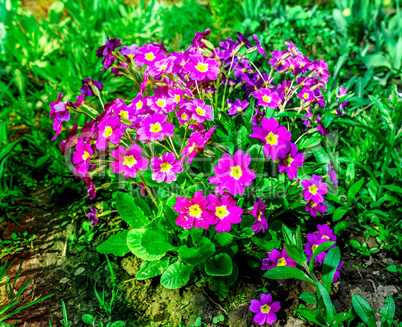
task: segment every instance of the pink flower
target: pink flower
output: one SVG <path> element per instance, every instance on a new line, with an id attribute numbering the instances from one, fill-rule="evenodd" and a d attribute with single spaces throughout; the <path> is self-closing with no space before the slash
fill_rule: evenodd
<path id="1" fill-rule="evenodd" d="M 173 132 L 174 128 L 174 125 L 165 121 L 167 120 L 167 116 L 163 114 L 155 114 L 147 117 L 141 121 L 141 127 L 136 131 L 142 143 L 148 140 L 153 141 L 157 140 L 161 141 L 167 136 L 171 136 L 175 133 Z"/>
<path id="2" fill-rule="evenodd" d="M 172 73 L 172 71 L 176 57 L 172 56 L 168 57 L 156 62 L 155 63 L 153 67 L 149 72 L 149 75 L 154 77 L 156 80 L 161 78 L 162 74 L 167 74 Z"/>
<path id="3" fill-rule="evenodd" d="M 301 91 L 298 95 L 299 99 L 306 102 L 308 101 L 312 101 L 311 102 L 315 99 L 315 95 L 313 91 L 311 91 L 309 87 L 303 87 Z"/>
<path id="4" fill-rule="evenodd" d="M 211 106 L 207 105 L 206 105 L 204 101 L 199 99 L 194 99 L 193 101 L 189 102 L 186 103 L 185 106 L 190 114 L 191 114 L 191 119 L 192 119 L 199 123 L 203 123 L 205 120 L 212 121 L 214 116 L 213 110 Z"/>
<path id="5" fill-rule="evenodd" d="M 183 165 L 181 161 L 177 160 L 174 154 L 166 152 L 162 156 L 161 158 L 152 158 L 150 168 L 153 170 L 152 175 L 152 179 L 160 183 L 164 181 L 169 184 L 173 181 L 177 180 L 176 174 L 182 173 L 183 169 Z"/>
<path id="6" fill-rule="evenodd" d="M 306 205 L 305 210 L 306 212 L 310 212 L 311 216 L 316 217 L 317 213 L 321 213 L 320 214 L 322 218 L 324 213 L 325 214 L 328 207 L 325 205 L 320 203 L 316 203 L 311 200 L 310 199 Z"/>
<path id="7" fill-rule="evenodd" d="M 119 118 L 115 116 L 110 117 L 106 118 L 99 123 L 97 127 L 98 129 L 98 137 L 96 143 L 96 148 L 99 150 L 103 150 L 107 148 L 107 140 L 113 144 L 117 144 L 120 142 L 120 138 L 123 136 L 125 129 L 126 131 L 127 126 L 122 124 Z"/>
<path id="8" fill-rule="evenodd" d="M 215 193 L 222 195 L 226 189 L 234 196 L 238 194 L 244 194 L 245 186 L 250 186 L 256 177 L 255 173 L 250 169 L 248 167 L 251 161 L 251 157 L 249 153 L 244 154 L 242 150 L 238 150 L 234 155 L 232 159 L 226 152 L 218 162 L 218 166 L 213 167 L 216 175 L 209 178 L 210 184 L 218 184 L 215 188 Z"/>
<path id="9" fill-rule="evenodd" d="M 327 192 L 327 184 L 323 182 L 322 181 L 322 177 L 317 175 L 313 174 L 310 180 L 306 179 L 303 180 L 301 184 L 304 189 L 302 192 L 304 199 L 304 200 L 308 201 L 311 200 L 316 203 L 322 203 L 325 201 L 324 196 Z"/>
<path id="10" fill-rule="evenodd" d="M 291 150 L 289 143 L 291 139 L 291 133 L 287 130 L 285 126 L 279 125 L 279 122 L 274 118 L 272 117 L 268 119 L 266 118 L 262 118 L 261 125 L 263 126 L 253 126 L 253 133 L 249 135 L 252 138 L 256 138 L 265 144 L 263 151 L 265 156 L 273 160 L 277 160 L 279 158 L 285 158 L 286 154 Z"/>
<path id="11" fill-rule="evenodd" d="M 253 223 L 252 229 L 255 233 L 259 233 L 262 229 L 263 234 L 268 228 L 268 223 L 265 217 L 265 212 L 266 206 L 265 204 L 259 196 L 258 198 L 258 202 L 254 202 L 254 207 L 251 211 L 251 213 L 256 219 L 254 225 Z"/>
<path id="12" fill-rule="evenodd" d="M 76 151 L 73 151 L 72 155 L 73 155 L 72 161 L 74 165 L 75 165 L 73 169 L 73 173 L 77 176 L 87 177 L 89 168 L 89 164 L 91 156 L 92 156 L 93 152 L 91 148 L 91 145 L 87 144 L 84 143 L 83 139 L 79 139 L 77 142 Z"/>
<path id="13" fill-rule="evenodd" d="M 297 169 L 298 167 L 302 167 L 304 163 L 305 155 L 304 153 L 297 153 L 298 149 L 296 145 L 292 143 L 290 143 L 290 147 L 291 147 L 290 151 L 285 157 L 285 158 L 279 160 L 279 173 L 281 173 L 286 172 L 289 179 L 293 179 L 297 177 L 298 170 Z"/>
<path id="14" fill-rule="evenodd" d="M 214 59 L 207 58 L 200 54 L 190 55 L 190 60 L 184 65 L 184 69 L 186 69 L 190 74 L 191 79 L 200 81 L 209 80 L 216 80 L 217 76 L 220 72 L 219 66 L 218 62 Z"/>
<path id="15" fill-rule="evenodd" d="M 279 301 L 272 302 L 272 295 L 269 293 L 266 294 L 262 293 L 260 299 L 261 300 L 252 299 L 249 308 L 251 312 L 256 313 L 254 317 L 254 322 L 258 323 L 261 326 L 265 324 L 272 324 L 277 321 L 277 317 L 275 313 L 279 311 L 281 307 Z"/>
<path id="16" fill-rule="evenodd" d="M 110 165 L 115 173 L 122 173 L 126 177 L 130 177 L 135 178 L 137 170 L 146 170 L 149 162 L 149 160 L 141 156 L 142 149 L 136 144 L 132 144 L 128 150 L 122 146 L 118 146 L 117 149 L 112 151 L 112 155 L 116 160 L 111 163 Z"/>
<path id="17" fill-rule="evenodd" d="M 209 228 L 205 215 L 205 208 L 208 203 L 207 199 L 203 196 L 202 191 L 198 191 L 193 194 L 192 199 L 181 197 L 176 198 L 176 203 L 172 208 L 179 214 L 176 220 L 176 224 L 181 227 L 185 229 L 189 229 L 193 226 L 197 229 L 200 227 L 206 230 Z"/>
<path id="18" fill-rule="evenodd" d="M 208 143 L 209 142 L 213 132 L 214 132 L 217 127 L 214 125 L 209 131 L 195 132 L 192 133 L 188 140 L 188 144 L 183 150 L 181 154 L 182 155 L 183 155 L 182 159 L 184 162 L 184 159 L 188 157 L 186 164 L 189 165 L 198 153 L 202 153 L 204 148 Z"/>
<path id="19" fill-rule="evenodd" d="M 207 210 L 205 214 L 207 218 L 207 223 L 210 225 L 216 225 L 215 228 L 218 233 L 226 232 L 230 232 L 231 228 L 231 224 L 236 224 L 240 223 L 242 219 L 241 216 L 243 212 L 241 208 L 237 206 L 235 201 L 232 196 L 226 193 L 219 199 L 215 194 L 209 194 L 207 197 L 210 202 L 209 203 L 206 208 Z"/>
<path id="20" fill-rule="evenodd" d="M 160 47 L 149 44 L 141 47 L 136 51 L 136 55 L 134 59 L 137 66 L 140 66 L 147 65 L 151 67 L 157 62 L 158 62 L 166 57 L 165 56 L 161 51 Z"/>
<path id="21" fill-rule="evenodd" d="M 261 88 L 260 90 L 256 91 L 253 92 L 253 97 L 257 99 L 259 99 L 258 100 L 257 104 L 261 106 L 266 107 L 268 106 L 273 109 L 277 108 L 279 106 L 278 102 L 280 99 L 275 91 L 271 91 L 270 89 L 266 88 Z"/>

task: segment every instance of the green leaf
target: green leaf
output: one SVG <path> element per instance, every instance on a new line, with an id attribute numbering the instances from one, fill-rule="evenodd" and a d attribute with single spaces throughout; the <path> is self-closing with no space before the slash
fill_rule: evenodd
<path id="1" fill-rule="evenodd" d="M 395 192 L 400 193 L 402 194 L 402 187 L 398 186 L 394 184 L 390 184 L 392 185 L 386 185 L 382 187 L 384 188 L 391 191 Z"/>
<path id="2" fill-rule="evenodd" d="M 160 281 L 161 285 L 169 289 L 177 289 L 187 284 L 189 280 L 192 270 L 191 266 L 187 265 L 180 261 L 170 265 L 163 273 Z"/>
<path id="3" fill-rule="evenodd" d="M 350 315 L 351 314 L 343 312 L 338 314 L 337 314 L 332 322 L 331 326 L 337 327 L 341 325 L 338 324 L 340 323 L 348 319 L 349 319 Z"/>
<path id="4" fill-rule="evenodd" d="M 335 247 L 331 249 L 330 249 L 326 255 L 323 263 L 322 274 L 322 280 L 326 287 L 326 289 L 329 293 L 331 289 L 332 280 L 336 270 L 340 262 L 341 256 L 341 252 L 339 248 L 340 247 Z"/>
<path id="5" fill-rule="evenodd" d="M 276 279 L 286 279 L 295 278 L 299 279 L 315 284 L 312 280 L 308 277 L 299 269 L 294 267 L 286 266 L 281 266 L 270 269 L 264 275 L 265 278 Z"/>
<path id="6" fill-rule="evenodd" d="M 160 256 L 158 255 L 163 255 L 168 251 L 169 251 L 175 248 L 174 247 L 171 243 L 169 243 L 167 239 L 162 232 L 153 230 L 145 230 L 145 231 L 142 235 L 140 241 L 141 246 L 150 254 Z"/>
<path id="7" fill-rule="evenodd" d="M 136 274 L 136 279 L 138 280 L 142 280 L 155 277 L 160 275 L 166 270 L 169 265 L 169 262 L 170 258 L 164 258 L 164 259 L 157 261 L 146 261 L 142 262 L 140 269 Z"/>
<path id="8" fill-rule="evenodd" d="M 213 276 L 228 276 L 232 274 L 233 268 L 233 264 L 232 260 L 228 254 L 224 253 L 219 253 L 221 254 L 216 255 L 205 262 L 205 271 L 208 275 Z"/>
<path id="9" fill-rule="evenodd" d="M 127 254 L 130 250 L 127 245 L 127 240 L 128 230 L 123 230 L 125 231 L 121 231 L 116 234 L 111 236 L 104 242 L 98 246 L 97 246 L 96 250 L 100 253 L 105 254 L 112 254 L 116 256 L 123 256 Z"/>
<path id="10" fill-rule="evenodd" d="M 180 259 L 186 263 L 192 265 L 196 265 L 206 260 L 210 257 L 215 253 L 215 244 L 205 237 L 203 237 L 199 243 L 194 247 L 190 248 L 184 245 L 179 248 L 178 254 Z"/>
<path id="11" fill-rule="evenodd" d="M 311 304 L 315 304 L 317 303 L 317 299 L 316 295 L 313 294 L 309 292 L 304 292 L 298 297 L 302 300 L 306 302 Z"/>
<path id="12" fill-rule="evenodd" d="M 317 135 L 318 136 L 306 137 L 302 138 L 298 143 L 297 145 L 299 150 L 307 148 L 310 148 L 320 144 L 321 140 L 321 137 Z"/>
<path id="13" fill-rule="evenodd" d="M 92 315 L 88 314 L 84 314 L 82 317 L 83 322 L 87 324 L 94 325 L 95 321 L 95 319 Z"/>
<path id="14" fill-rule="evenodd" d="M 127 239 L 127 245 L 130 251 L 139 258 L 143 260 L 150 261 L 160 260 L 163 256 L 164 254 L 159 255 L 155 255 L 148 253 L 142 245 L 141 246 L 140 240 L 143 234 L 144 234 L 144 230 L 142 229 L 133 229 L 129 231 L 128 230 Z"/>
<path id="15" fill-rule="evenodd" d="M 309 267 L 309 271 L 310 273 L 313 271 L 315 263 L 315 258 L 320 254 L 324 252 L 334 245 L 335 245 L 335 242 L 327 241 L 323 243 L 316 248 L 311 259 L 310 258 Z"/>
<path id="16" fill-rule="evenodd" d="M 344 230 L 348 228 L 349 227 L 356 225 L 356 222 L 344 221 L 342 221 L 335 226 L 334 231 L 335 234 L 338 235 Z"/>
<path id="17" fill-rule="evenodd" d="M 352 203 L 352 201 L 357 194 L 361 188 L 364 182 L 364 178 L 361 178 L 361 179 L 352 185 L 349 189 L 347 195 L 347 204 L 350 206 Z"/>
<path id="18" fill-rule="evenodd" d="M 325 288 L 321 283 L 317 282 L 316 284 L 317 288 L 317 295 L 319 300 L 322 299 L 324 303 L 326 310 L 327 315 L 326 318 L 327 320 L 332 321 L 335 317 L 335 313 L 336 315 L 335 309 L 331 301 L 329 294 Z"/>
<path id="19" fill-rule="evenodd" d="M 116 202 L 116 206 L 119 214 L 130 227 L 134 229 L 138 229 L 145 225 L 149 223 L 149 219 L 145 216 L 143 211 L 134 203 L 134 200 L 129 194 L 121 192 L 114 192 L 113 196 Z"/>
<path id="20" fill-rule="evenodd" d="M 230 244 L 233 240 L 233 235 L 229 233 L 218 233 L 214 235 L 213 241 L 218 245 L 222 247 L 223 247 Z"/>
<path id="21" fill-rule="evenodd" d="M 382 309 L 382 314 L 386 316 L 391 319 L 393 319 L 395 314 L 395 303 L 392 297 L 391 296 L 387 296 L 386 300 L 385 298 L 385 303 Z M 390 327 L 392 326 L 392 322 L 383 316 L 381 320 L 382 325 L 380 326 L 383 327 Z"/>
<path id="22" fill-rule="evenodd" d="M 354 309 L 359 317 L 369 326 L 376 326 L 376 322 L 374 314 L 370 306 L 364 298 L 357 294 L 353 294 L 355 295 L 352 295 L 352 304 Z"/>
<path id="23" fill-rule="evenodd" d="M 290 257 L 292 259 L 297 263 L 302 266 L 306 264 L 307 264 L 307 259 L 305 253 L 302 251 L 298 251 L 295 246 L 289 245 L 290 244 L 285 244 L 285 246 L 284 246 L 287 253 Z"/>
<path id="24" fill-rule="evenodd" d="M 340 207 L 339 207 L 334 211 L 332 219 L 335 222 L 343 218 L 346 213 L 352 209 L 352 207 L 344 206 Z"/>
<path id="25" fill-rule="evenodd" d="M 363 56 L 361 59 L 365 65 L 369 68 L 370 67 L 386 67 L 390 70 L 392 70 L 391 62 L 387 59 L 384 53 L 385 52 L 378 52 L 380 53 L 371 54 Z"/>
<path id="26" fill-rule="evenodd" d="M 360 249 L 361 247 L 361 245 L 358 241 L 354 240 L 350 240 L 350 244 L 356 249 Z"/>
<path id="27" fill-rule="evenodd" d="M 316 319 L 316 312 L 306 308 L 307 307 L 303 306 L 301 304 L 299 308 L 296 308 L 296 312 L 300 313 L 305 319 L 310 321 L 320 326 L 326 326 L 322 324 Z"/>

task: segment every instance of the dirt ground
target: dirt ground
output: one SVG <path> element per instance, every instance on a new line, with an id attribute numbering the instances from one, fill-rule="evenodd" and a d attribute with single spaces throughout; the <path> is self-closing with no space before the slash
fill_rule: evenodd
<path id="1" fill-rule="evenodd" d="M 14 257 L 4 257 L 1 261 L 16 259 L 8 275 L 15 276 L 20 261 L 24 260 L 22 272 L 17 284 L 17 291 L 28 279 L 33 280 L 24 294 L 22 305 L 42 296 L 53 294 L 51 298 L 25 310 L 8 322 L 13 323 L 18 319 L 18 326 L 35 327 L 49 326 L 49 319 L 53 326 L 61 326 L 61 299 L 66 303 L 68 317 L 73 326 L 88 326 L 83 323 L 81 318 L 84 313 L 89 313 L 105 323 L 111 321 L 124 320 L 127 326 L 189 326 L 198 316 L 202 318 L 203 326 L 224 326 L 243 327 L 254 326 L 252 313 L 248 309 L 251 300 L 260 296 L 254 290 L 262 289 L 264 282 L 260 271 L 253 270 L 244 264 L 240 264 L 239 279 L 225 301 L 219 301 L 217 297 L 206 288 L 201 288 L 193 285 L 177 290 L 168 290 L 159 285 L 158 279 L 139 281 L 134 277 L 142 262 L 131 254 L 121 258 L 110 257 L 120 291 L 111 318 L 103 314 L 95 297 L 94 289 L 95 281 L 99 294 L 105 286 L 106 298 L 110 297 L 112 284 L 110 275 L 104 256 L 96 252 L 96 242 L 79 253 L 68 245 L 68 238 L 76 232 L 78 224 L 74 222 L 61 227 L 68 207 L 74 200 L 75 195 L 67 194 L 52 195 L 51 189 L 40 187 L 30 196 L 41 200 L 36 202 L 28 203 L 30 211 L 18 217 L 19 226 L 10 221 L 5 221 L 0 225 L 0 229 L 3 239 L 9 239 L 13 232 L 28 231 L 30 235 L 36 234 L 33 250 L 25 250 Z M 387 295 L 392 295 L 396 302 L 397 321 L 402 319 L 402 284 L 401 277 L 384 269 L 395 261 L 382 252 L 371 257 L 362 258 L 351 256 L 347 251 L 343 251 L 341 275 L 340 281 L 334 284 L 332 298 L 337 312 L 347 311 L 351 305 L 351 294 L 358 294 L 364 297 L 372 307 L 380 311 Z M 273 325 L 279 327 L 315 326 L 293 317 L 294 310 L 299 304 L 298 296 L 305 291 L 313 291 L 309 283 L 293 280 L 276 281 L 270 280 L 266 287 L 275 298 L 281 302 L 282 308 L 278 315 L 278 322 Z M 213 318 L 222 314 L 226 320 L 220 325 L 212 323 Z M 1 285 L 0 302 L 6 301 L 3 281 Z"/>

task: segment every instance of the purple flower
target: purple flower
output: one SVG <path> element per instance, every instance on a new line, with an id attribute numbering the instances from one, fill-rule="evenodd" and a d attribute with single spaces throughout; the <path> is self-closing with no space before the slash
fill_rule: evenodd
<path id="1" fill-rule="evenodd" d="M 257 104 L 261 106 L 266 107 L 268 106 L 273 109 L 277 108 L 279 106 L 278 102 L 280 99 L 275 91 L 271 91 L 270 89 L 266 88 L 262 88 L 258 91 L 254 91 L 253 93 L 253 97 L 257 99 L 259 99 L 258 100 Z"/>
<path id="2" fill-rule="evenodd" d="M 279 311 L 281 307 L 279 301 L 272 302 L 272 295 L 269 293 L 266 294 L 262 293 L 259 301 L 256 299 L 251 300 L 251 304 L 249 308 L 251 312 L 256 313 L 254 317 L 254 322 L 258 323 L 261 326 L 265 324 L 272 324 L 277 321 L 277 317 L 275 313 Z"/>
<path id="3" fill-rule="evenodd" d="M 242 219 L 241 216 L 243 212 L 241 208 L 237 206 L 236 202 L 230 194 L 226 193 L 219 199 L 215 194 L 209 194 L 207 197 L 209 201 L 208 205 L 206 206 L 206 210 L 205 215 L 207 219 L 207 223 L 210 225 L 216 225 L 215 228 L 218 233 L 226 232 L 230 232 L 231 228 L 231 224 L 236 224 L 240 223 Z"/>
<path id="4" fill-rule="evenodd" d="M 285 126 L 279 125 L 279 122 L 274 118 L 272 117 L 268 119 L 266 118 L 262 118 L 261 125 L 263 126 L 253 126 L 253 133 L 249 135 L 251 138 L 255 138 L 261 141 L 265 145 L 263 150 L 264 154 L 267 158 L 271 157 L 272 160 L 276 160 L 279 158 L 285 158 L 286 154 L 290 152 L 291 148 L 289 144 L 291 137 L 291 133 L 287 130 Z"/>
<path id="5" fill-rule="evenodd" d="M 60 151 L 63 156 L 67 151 L 75 146 L 77 142 L 78 138 L 77 134 L 78 124 L 74 124 L 71 131 L 68 132 L 66 136 L 66 140 L 60 142 Z"/>
<path id="6" fill-rule="evenodd" d="M 238 31 L 236 32 L 238 35 L 236 38 L 237 41 L 243 45 L 248 49 L 253 47 L 253 46 L 249 40 L 249 39 L 246 38 L 243 34 Z"/>
<path id="7" fill-rule="evenodd" d="M 227 114 L 228 112 L 228 116 L 233 117 L 242 112 L 244 112 L 249 105 L 249 102 L 246 100 L 241 101 L 240 99 L 236 99 L 234 102 L 230 102 L 228 98 L 227 103 L 227 104 L 229 108 Z"/>
<path id="8" fill-rule="evenodd" d="M 96 95 L 93 90 L 94 90 L 95 87 L 95 93 L 97 92 L 96 89 L 99 90 L 100 90 L 103 88 L 103 84 L 101 82 L 93 80 L 92 79 L 91 77 L 90 77 L 83 80 L 82 81 L 82 86 L 80 89 L 81 92 L 86 96 L 92 97 Z"/>
<path id="9" fill-rule="evenodd" d="M 315 120 L 317 124 L 318 122 L 317 130 L 320 131 L 321 134 L 325 136 L 325 135 L 329 134 L 329 130 L 326 128 L 325 127 L 321 120 L 321 116 L 319 115 L 318 114 L 316 119 Z"/>
<path id="10" fill-rule="evenodd" d="M 251 210 L 251 214 L 256 218 L 255 222 L 252 227 L 252 229 L 254 233 L 258 233 L 262 230 L 263 234 L 268 228 L 268 223 L 265 217 L 266 204 L 265 206 L 265 204 L 260 197 L 258 197 L 258 201 L 254 203 L 254 208 Z"/>
<path id="11" fill-rule="evenodd" d="M 338 98 L 339 99 L 347 95 L 347 87 L 346 89 L 342 86 L 340 86 Z M 336 110 L 336 114 L 341 115 L 343 115 L 344 114 L 340 111 L 345 109 L 346 104 L 348 101 L 346 100 L 340 104 L 339 111 L 337 108 Z"/>
<path id="12" fill-rule="evenodd" d="M 270 54 L 274 57 L 268 61 L 271 66 L 275 66 L 275 69 L 279 71 L 285 69 L 285 57 L 289 54 L 285 51 L 283 51 L 276 50 Z"/>
<path id="13" fill-rule="evenodd" d="M 191 56 L 189 61 L 184 65 L 184 69 L 186 69 L 190 74 L 191 79 L 200 81 L 209 80 L 216 80 L 217 76 L 220 72 L 219 65 L 215 59 L 207 58 L 200 54 L 196 54 Z"/>
<path id="14" fill-rule="evenodd" d="M 211 32 L 209 28 L 208 27 L 205 31 L 201 32 L 196 32 L 195 36 L 192 41 L 192 45 L 189 48 L 189 50 L 193 53 L 200 49 L 205 48 L 206 48 L 205 44 L 201 41 L 205 39 Z"/>
<path id="15" fill-rule="evenodd" d="M 184 162 L 184 159 L 188 157 L 186 164 L 189 165 L 197 154 L 199 153 L 203 153 L 204 148 L 210 140 L 211 137 L 213 132 L 214 132 L 217 127 L 214 125 L 209 131 L 197 132 L 192 133 L 188 140 L 188 144 L 183 150 L 181 154 L 183 155 L 182 159 Z"/>
<path id="16" fill-rule="evenodd" d="M 212 107 L 208 105 L 206 105 L 204 101 L 200 99 L 195 99 L 190 102 L 186 102 L 185 106 L 191 115 L 191 119 L 192 119 L 199 123 L 203 123 L 205 120 L 212 121 L 214 116 L 214 113 Z"/>
<path id="17" fill-rule="evenodd" d="M 166 95 L 160 95 L 158 96 L 154 95 L 153 97 L 149 97 L 147 100 L 147 105 L 156 113 L 163 113 L 167 114 L 170 112 L 174 111 L 177 105 Z"/>
<path id="18" fill-rule="evenodd" d="M 279 173 L 282 173 L 286 171 L 288 178 L 292 180 L 293 179 L 297 177 L 297 173 L 298 173 L 297 167 L 301 167 L 303 166 L 305 157 L 306 157 L 304 153 L 297 153 L 298 149 L 296 145 L 292 143 L 290 143 L 290 152 L 282 159 L 280 159 L 279 164 Z"/>
<path id="19" fill-rule="evenodd" d="M 282 252 L 276 249 L 272 250 L 272 251 L 268 256 L 268 260 L 266 260 L 263 264 L 264 269 L 262 270 L 269 270 L 276 267 L 281 266 L 285 266 L 296 267 L 297 263 L 293 260 L 291 259 L 287 253 L 285 247 L 284 249 L 283 247 Z"/>
<path id="20" fill-rule="evenodd" d="M 113 161 L 110 165 L 113 169 L 114 172 L 119 174 L 122 173 L 126 177 L 130 177 L 135 178 L 137 170 L 146 170 L 149 162 L 149 160 L 141 156 L 142 149 L 136 144 L 132 144 L 128 150 L 122 146 L 118 146 L 117 149 L 112 151 L 112 157 L 117 161 Z"/>
<path id="21" fill-rule="evenodd" d="M 208 200 L 203 196 L 202 191 L 198 191 L 193 194 L 192 199 L 181 197 L 176 198 L 176 204 L 172 207 L 179 214 L 176 220 L 176 224 L 181 227 L 185 229 L 189 229 L 193 226 L 197 229 L 200 227 L 206 230 L 209 228 L 205 214 L 205 208 L 208 204 Z"/>
<path id="22" fill-rule="evenodd" d="M 111 116 L 101 121 L 98 126 L 98 137 L 96 143 L 96 148 L 99 150 L 103 150 L 107 148 L 107 140 L 113 144 L 117 144 L 120 142 L 120 138 L 123 136 L 125 129 L 126 131 L 127 126 L 122 124 L 119 118 L 115 116 Z"/>
<path id="23" fill-rule="evenodd" d="M 310 233 L 308 234 L 307 235 L 307 241 L 305 244 L 305 253 L 308 257 L 309 262 L 312 258 L 316 249 L 323 243 L 328 240 L 322 239 L 318 233 Z M 315 264 L 322 264 L 325 258 L 326 254 L 325 250 L 324 252 L 320 253 L 315 259 Z"/>
<path id="24" fill-rule="evenodd" d="M 338 185 L 338 182 L 336 172 L 335 170 L 331 170 L 331 166 L 332 165 L 328 164 L 328 178 L 336 185 Z"/>
<path id="25" fill-rule="evenodd" d="M 301 184 L 304 189 L 302 192 L 304 199 L 304 200 L 308 201 L 311 200 L 315 203 L 322 203 L 325 201 L 324 196 L 327 192 L 327 184 L 323 182 L 322 181 L 322 177 L 315 174 L 313 174 L 310 180 L 304 178 Z"/>
<path id="26" fill-rule="evenodd" d="M 103 57 L 102 63 L 105 67 L 100 70 L 107 69 L 111 66 L 112 66 L 116 58 L 112 55 L 112 52 L 117 48 L 121 46 L 121 44 L 120 39 L 114 38 L 110 40 L 108 36 L 106 44 L 98 48 L 97 52 L 96 50 L 96 55 L 99 59 Z"/>
<path id="27" fill-rule="evenodd" d="M 98 212 L 95 208 L 91 206 L 89 209 L 90 211 L 87 215 L 88 220 L 91 221 L 91 225 L 94 226 L 98 225 L 99 219 L 97 218 Z"/>
<path id="28" fill-rule="evenodd" d="M 308 101 L 313 102 L 314 98 L 315 100 L 315 95 L 313 91 L 311 91 L 309 87 L 303 87 L 300 93 L 298 93 L 298 95 L 299 99 L 304 101 L 306 102 Z"/>
<path id="29" fill-rule="evenodd" d="M 226 189 L 234 196 L 238 194 L 244 194 L 245 186 L 250 186 L 256 177 L 255 172 L 248 168 L 251 161 L 251 157 L 249 153 L 244 154 L 242 150 L 238 150 L 231 158 L 226 152 L 218 162 L 218 166 L 213 167 L 216 175 L 209 178 L 210 184 L 218 184 L 215 188 L 215 193 L 222 195 Z"/>
<path id="30" fill-rule="evenodd" d="M 256 113 L 252 118 L 252 125 L 255 126 L 259 125 L 262 120 L 264 117 L 266 113 L 266 112 L 265 108 L 264 110 L 256 109 Z"/>
<path id="31" fill-rule="evenodd" d="M 173 181 L 177 180 L 176 174 L 182 173 L 183 169 L 183 164 L 180 160 L 176 160 L 175 154 L 166 152 L 162 156 L 161 158 L 152 158 L 150 168 L 153 170 L 152 175 L 152 179 L 160 183 L 164 181 L 169 184 Z"/>
<path id="32" fill-rule="evenodd" d="M 343 265 L 344 264 L 340 263 L 339 264 L 334 274 L 332 282 L 336 282 L 340 277 L 340 270 Z"/>
<path id="33" fill-rule="evenodd" d="M 137 66 L 140 66 L 147 65 L 151 67 L 157 62 L 165 58 L 165 56 L 162 51 L 161 53 L 161 48 L 157 46 L 149 44 L 143 46 L 138 49 L 137 48 L 137 53 L 134 59 Z"/>
<path id="34" fill-rule="evenodd" d="M 310 199 L 306 205 L 305 210 L 306 212 L 310 212 L 311 216 L 316 217 L 317 213 L 320 213 L 322 218 L 324 213 L 325 214 L 328 207 L 325 205 L 321 203 L 316 203 L 311 200 Z"/>
<path id="35" fill-rule="evenodd" d="M 261 43 L 257 35 L 253 34 L 252 38 L 257 42 L 257 49 L 260 55 L 264 55 L 264 59 L 266 59 L 266 51 L 262 48 Z"/>
<path id="36" fill-rule="evenodd" d="M 90 144 L 85 144 L 82 138 L 77 141 L 76 151 L 73 151 L 72 156 L 73 154 L 72 161 L 74 165 L 75 165 L 73 169 L 73 173 L 77 176 L 87 177 L 89 168 L 89 163 L 93 152 Z"/>
<path id="37" fill-rule="evenodd" d="M 288 47 L 288 50 L 291 55 L 297 57 L 301 57 L 303 56 L 301 52 L 298 49 L 293 43 L 294 42 L 289 42 L 285 41 L 285 43 Z"/>
<path id="38" fill-rule="evenodd" d="M 129 46 L 124 46 L 120 49 L 120 53 L 127 58 L 130 62 L 133 60 L 137 53 L 139 48 L 138 45 L 134 44 L 132 44 L 132 45 L 128 47 Z"/>
<path id="39" fill-rule="evenodd" d="M 328 241 L 336 242 L 337 237 L 335 235 L 333 229 L 330 229 L 328 225 L 324 224 L 320 225 L 317 225 L 318 233 L 321 239 Z"/>
<path id="40" fill-rule="evenodd" d="M 163 74 L 167 74 L 172 73 L 172 70 L 174 66 L 174 62 L 176 58 L 177 57 L 171 56 L 170 57 L 161 59 L 160 61 L 155 62 L 153 68 L 149 71 L 149 75 L 152 76 L 156 79 L 160 79 L 162 75 Z"/>
<path id="41" fill-rule="evenodd" d="M 62 130 L 62 121 L 69 121 L 70 119 L 70 114 L 67 108 L 66 103 L 67 102 L 62 102 L 61 100 L 63 96 L 61 92 L 60 92 L 56 101 L 57 102 L 51 102 L 50 105 L 51 110 L 50 113 L 49 117 L 53 119 L 54 119 L 53 128 L 56 132 L 56 133 L 52 139 L 52 140 L 56 139 L 56 138 Z"/>
<path id="42" fill-rule="evenodd" d="M 92 200 L 95 198 L 96 194 L 96 190 L 91 177 L 84 177 L 86 178 L 81 178 L 85 181 L 87 189 L 87 193 L 91 201 Z"/>
<path id="43" fill-rule="evenodd" d="M 165 121 L 167 120 L 167 116 L 163 114 L 155 114 L 147 117 L 141 121 L 141 127 L 136 131 L 142 143 L 148 140 L 153 141 L 157 140 L 161 141 L 167 136 L 172 136 L 174 133 L 174 125 Z"/>

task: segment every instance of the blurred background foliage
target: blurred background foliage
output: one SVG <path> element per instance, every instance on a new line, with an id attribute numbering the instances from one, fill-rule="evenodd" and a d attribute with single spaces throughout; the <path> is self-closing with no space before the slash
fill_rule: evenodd
<path id="1" fill-rule="evenodd" d="M 249 36 L 255 34 L 259 37 L 268 53 L 276 49 L 284 49 L 284 40 L 292 40 L 307 56 L 328 62 L 331 75 L 329 85 L 344 84 L 355 94 L 348 104 L 351 111 L 360 109 L 371 104 L 368 94 L 379 92 L 387 97 L 390 93 L 389 87 L 395 82 L 400 86 L 402 54 L 402 22 L 399 0 L 338 0 L 334 1 L 221 0 L 158 1 L 154 0 L 46 0 L 30 1 L 0 0 L 0 209 L 13 217 L 19 205 L 13 205 L 13 199 L 22 199 L 25 188 L 30 189 L 38 184 L 53 185 L 54 191 L 60 192 L 67 187 L 73 187 L 72 176 L 65 167 L 57 142 L 50 142 L 53 133 L 49 113 L 49 103 L 57 98 L 58 93 L 62 92 L 67 99 L 74 100 L 78 93 L 82 78 L 90 77 L 103 82 L 105 95 L 109 99 L 116 97 L 128 100 L 135 96 L 135 90 L 129 80 L 114 77 L 108 72 L 100 71 L 101 63 L 94 53 L 99 46 L 105 44 L 107 36 L 120 38 L 123 45 L 142 44 L 149 42 L 161 42 L 170 50 L 176 51 L 183 50 L 190 44 L 195 32 L 211 28 L 212 32 L 210 40 L 215 46 L 226 37 L 234 38 L 237 30 Z"/>

